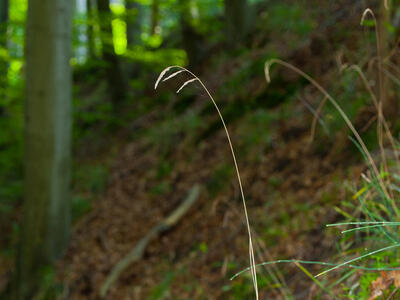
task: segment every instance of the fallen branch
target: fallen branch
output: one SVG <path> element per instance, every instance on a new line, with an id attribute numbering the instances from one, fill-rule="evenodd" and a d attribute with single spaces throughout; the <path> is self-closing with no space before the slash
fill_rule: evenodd
<path id="1" fill-rule="evenodd" d="M 122 272 L 131 264 L 141 259 L 149 242 L 151 241 L 161 233 L 169 229 L 175 225 L 197 200 L 200 192 L 200 185 L 197 184 L 192 187 L 187 196 L 183 201 L 171 214 L 156 225 L 148 232 L 128 254 L 117 263 L 111 272 L 106 279 L 100 290 L 100 296 L 104 297 L 109 289 L 119 277 Z"/>

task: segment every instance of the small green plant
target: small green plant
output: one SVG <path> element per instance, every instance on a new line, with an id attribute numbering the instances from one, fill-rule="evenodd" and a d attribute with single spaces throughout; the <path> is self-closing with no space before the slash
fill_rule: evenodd
<path id="1" fill-rule="evenodd" d="M 211 196 L 214 197 L 224 188 L 226 187 L 226 182 L 231 178 L 232 178 L 234 170 L 230 164 L 223 163 L 216 168 L 208 184 L 207 183 L 207 188 Z"/>
<path id="2" fill-rule="evenodd" d="M 161 181 L 161 182 L 155 185 L 151 188 L 151 192 L 154 196 L 163 195 L 169 192 L 171 192 L 172 187 L 171 186 L 169 182 L 165 181 Z"/>
<path id="3" fill-rule="evenodd" d="M 103 165 L 97 165 L 90 164 L 86 165 L 80 165 L 76 170 L 74 177 L 74 181 L 76 186 L 81 190 L 86 193 L 93 193 L 97 194 L 103 192 L 105 188 L 108 176 L 108 168 Z"/>
<path id="4" fill-rule="evenodd" d="M 168 292 L 172 283 L 175 278 L 176 274 L 173 272 L 167 272 L 164 276 L 163 280 L 152 290 L 151 294 L 150 299 L 155 300 L 160 300 L 165 299 L 170 296 Z"/>

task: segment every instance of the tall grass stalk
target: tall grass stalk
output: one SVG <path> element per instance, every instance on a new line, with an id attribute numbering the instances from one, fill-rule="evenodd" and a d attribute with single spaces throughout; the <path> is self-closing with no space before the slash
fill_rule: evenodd
<path id="1" fill-rule="evenodd" d="M 332 291 L 328 289 L 314 276 L 303 266 L 298 262 L 296 261 L 293 263 L 315 283 L 324 291 L 328 294 L 334 299 L 338 299 L 332 292 Z"/>
<path id="2" fill-rule="evenodd" d="M 173 78 L 177 75 L 181 73 L 185 73 L 189 74 L 192 78 L 184 82 L 181 87 L 177 90 L 177 94 L 186 86 L 191 83 L 196 81 L 200 83 L 200 84 L 207 94 L 209 98 L 212 102 L 223 125 L 226 134 L 230 149 L 232 155 L 236 173 L 242 199 L 247 229 L 248 233 L 249 245 L 249 253 L 250 269 L 253 283 L 254 291 L 255 289 L 256 300 L 260 299 L 259 298 L 258 288 L 257 281 L 257 274 L 254 253 L 252 237 L 249 219 L 247 209 L 244 191 L 243 188 L 239 169 L 235 153 L 231 139 L 226 125 L 224 119 L 218 106 L 212 95 L 202 81 L 193 73 L 187 69 L 183 67 L 179 66 L 169 66 L 162 71 L 157 79 L 154 88 L 156 90 L 160 82 L 163 78 L 163 82 Z M 172 69 L 178 69 L 178 71 L 164 78 L 167 72 Z"/>
<path id="3" fill-rule="evenodd" d="M 390 267 L 381 267 L 377 268 L 373 267 L 365 267 L 349 263 L 345 264 L 338 264 L 320 261 L 311 261 L 292 259 L 280 259 L 282 260 L 269 261 L 263 262 L 256 265 L 256 267 L 260 267 L 265 266 L 279 264 L 296 263 L 315 265 L 320 265 L 324 266 L 335 267 L 339 266 L 357 270 L 372 271 L 399 271 L 400 269 L 400 268 Z M 250 270 L 250 267 L 248 267 L 233 275 L 229 280 L 233 280 L 239 276 Z M 393 245 L 389 246 L 392 247 Z"/>
<path id="4" fill-rule="evenodd" d="M 367 80 L 365 75 L 359 66 L 356 65 L 352 65 L 348 67 L 346 65 L 345 69 L 348 70 L 354 70 L 360 77 L 363 83 L 371 97 L 373 101 L 374 105 L 379 113 L 379 105 L 378 100 L 370 85 Z M 400 162 L 399 155 L 398 153 L 396 144 L 387 122 L 385 118 L 382 113 L 382 117 L 381 121 L 384 127 L 384 129 L 387 135 L 393 149 L 396 161 L 397 166 L 400 167 Z M 384 153 L 383 142 L 380 141 L 379 143 L 380 151 Z"/>
<path id="5" fill-rule="evenodd" d="M 383 191 L 388 199 L 391 199 L 388 192 L 386 187 L 381 177 L 377 167 L 371 155 L 364 142 L 355 128 L 345 113 L 334 98 L 316 81 L 311 77 L 307 74 L 298 68 L 291 64 L 279 59 L 269 59 L 265 64 L 265 77 L 268 83 L 271 81 L 270 76 L 270 68 L 272 64 L 278 64 L 283 66 L 297 73 L 306 79 L 324 95 L 336 109 L 340 114 L 344 120 L 346 124 L 353 133 L 365 154 L 372 169 L 376 176 Z M 399 215 L 397 209 L 394 203 L 394 207 L 397 215 Z"/>
<path id="6" fill-rule="evenodd" d="M 270 66 L 275 63 L 283 66 L 295 72 L 307 80 L 323 94 L 338 111 L 355 137 L 362 153 L 364 154 L 372 169 L 376 179 L 378 182 L 378 186 L 374 186 L 373 181 L 369 181 L 371 186 L 377 190 L 383 192 L 384 197 L 391 205 L 396 216 L 399 217 L 398 209 L 391 193 L 389 194 L 387 187 L 383 179 L 385 178 L 379 171 L 371 155 L 362 139 L 352 123 L 333 97 L 316 81 L 307 74 L 298 68 L 286 62 L 279 59 L 271 59 L 265 63 L 265 75 L 267 82 L 270 82 Z M 393 137 L 390 132 L 388 125 L 383 116 L 382 109 L 382 102 L 377 99 L 366 79 L 364 75 L 359 67 L 354 66 L 349 69 L 355 69 L 362 79 L 373 100 L 375 106 L 378 112 L 378 128 L 379 144 L 385 169 L 387 170 L 386 159 L 384 155 L 383 140 L 383 134 L 382 125 L 384 126 L 390 140 L 396 156 L 396 161 L 398 165 L 398 159 L 396 151 L 396 146 Z M 358 228 L 358 230 L 363 230 L 372 226 L 379 227 L 383 232 L 394 244 L 372 251 L 339 264 L 334 265 L 330 268 L 319 273 L 315 277 L 321 276 L 339 268 L 349 266 L 353 263 L 360 260 L 385 251 L 400 247 L 400 243 L 391 238 L 390 234 L 379 225 L 388 224 L 383 222 L 379 224 L 375 224 Z M 374 219 L 374 214 L 365 207 L 365 212 Z M 292 260 L 289 262 L 297 262 L 299 261 Z M 345 231 L 345 232 L 354 231 L 354 230 Z"/>
<path id="7" fill-rule="evenodd" d="M 375 98 L 376 105 L 378 112 L 378 124 L 377 128 L 378 134 L 378 138 L 383 165 L 387 173 L 388 171 L 387 162 L 385 152 L 383 148 L 383 131 L 382 127 L 383 119 L 383 111 L 382 106 L 387 100 L 385 99 L 386 93 L 384 90 L 383 65 L 383 61 L 380 36 L 378 28 L 377 20 L 374 13 L 371 9 L 368 8 L 364 10 L 361 18 L 360 25 L 363 25 L 365 19 L 368 14 L 372 17 L 374 23 L 376 39 L 376 43 L 378 63 L 378 71 L 379 93 L 379 101 Z"/>

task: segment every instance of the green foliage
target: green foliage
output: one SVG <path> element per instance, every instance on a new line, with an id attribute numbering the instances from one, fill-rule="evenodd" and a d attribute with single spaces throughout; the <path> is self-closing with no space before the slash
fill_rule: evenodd
<path id="1" fill-rule="evenodd" d="M 92 206 L 89 198 L 87 197 L 82 196 L 76 195 L 78 196 L 73 196 L 71 202 L 71 214 L 72 222 L 76 221 L 85 214 L 91 210 Z"/>
<path id="2" fill-rule="evenodd" d="M 361 108 L 368 104 L 371 104 L 371 100 L 369 96 L 359 85 L 360 82 L 358 76 L 355 72 L 344 72 L 332 86 L 333 93 L 339 95 L 337 98 L 340 106 L 352 122 L 354 122 L 355 118 L 358 114 Z M 346 125 L 335 108 L 331 105 L 327 104 L 324 108 L 325 113 L 323 118 L 330 132 L 336 132 L 345 127 Z"/>
<path id="3" fill-rule="evenodd" d="M 204 254 L 206 254 L 208 251 L 208 247 L 206 243 L 204 242 L 200 243 L 198 246 L 198 250 Z"/>
<path id="4" fill-rule="evenodd" d="M 372 172 L 369 179 L 365 179 L 361 185 L 352 189 L 353 194 L 353 199 L 357 203 L 345 203 L 344 210 L 350 209 L 351 213 L 342 210 L 338 210 L 345 218 L 345 222 L 352 222 L 349 229 L 343 232 L 343 237 L 341 241 L 342 251 L 353 258 L 353 252 L 357 253 L 357 259 L 362 258 L 357 264 L 362 266 L 371 268 L 371 271 L 364 271 L 361 276 L 359 282 L 359 288 L 352 292 L 358 297 L 354 299 L 363 299 L 371 293 L 370 287 L 373 280 L 375 280 L 380 274 L 373 271 L 376 270 L 398 267 L 398 263 L 400 255 L 399 246 L 400 240 L 398 236 L 399 217 L 396 212 L 397 208 L 397 204 L 392 199 L 387 197 L 384 187 L 391 189 L 391 193 L 396 200 L 399 196 L 397 175 L 391 175 L 384 172 L 376 175 Z M 383 179 L 387 183 L 380 182 L 379 177 Z M 395 226 L 392 225 L 387 221 L 394 222 Z M 377 224 L 373 222 L 382 222 L 382 224 Z M 351 247 L 358 247 L 351 250 Z M 392 183 L 387 184 L 388 180 Z"/>
<path id="5" fill-rule="evenodd" d="M 97 194 L 103 192 L 106 184 L 109 172 L 107 167 L 102 165 L 95 165 L 91 164 L 85 165 L 80 163 L 75 169 L 74 179 L 73 180 L 76 187 L 81 191 L 85 193 L 93 194 Z"/>
<path id="6" fill-rule="evenodd" d="M 280 118 L 276 111 L 269 111 L 261 109 L 253 110 L 241 120 L 238 130 L 238 146 L 240 150 L 251 155 L 247 155 L 258 161 L 266 151 L 269 150 L 272 145 L 273 139 L 273 133 L 276 125 L 276 121 Z"/>
<path id="7" fill-rule="evenodd" d="M 164 276 L 163 280 L 152 290 L 150 297 L 150 299 L 155 300 L 160 300 L 165 299 L 168 297 L 169 293 L 168 294 L 169 289 L 175 278 L 176 274 L 173 272 L 167 272 Z"/>
<path id="8" fill-rule="evenodd" d="M 125 54 L 126 57 L 133 62 L 140 62 L 146 65 L 150 65 L 152 69 L 157 69 L 163 68 L 167 65 L 186 65 L 187 59 L 186 52 L 182 50 L 178 49 L 159 49 L 156 51 L 150 51 L 146 48 L 142 46 L 134 46 L 131 50 L 127 50 Z M 153 47 L 158 45 L 160 41 L 156 38 L 151 38 L 146 42 Z"/>
<path id="9" fill-rule="evenodd" d="M 15 82 L 9 83 L 8 92 L 8 97 L 0 99 L 0 107 L 4 107 L 3 115 L 0 118 L 0 126 L 2 129 L 0 132 L 0 156 L 0 213 L 4 210 L 9 211 L 22 196 L 22 183 L 23 167 L 22 163 L 23 151 L 23 119 L 22 115 L 23 109 L 23 83 L 20 79 Z"/>
<path id="10" fill-rule="evenodd" d="M 253 285 L 249 277 L 247 277 L 241 280 L 237 280 L 233 281 L 228 285 L 223 286 L 222 289 L 225 293 L 226 292 L 236 300 L 251 299 L 254 294 Z M 275 284 L 271 277 L 265 274 L 262 276 L 258 276 L 257 281 L 258 287 L 263 290 L 266 290 L 266 288 L 271 289 L 277 288 L 281 288 L 279 285 Z"/>
<path id="11" fill-rule="evenodd" d="M 293 48 L 304 40 L 316 26 L 315 21 L 311 18 L 310 14 L 305 7 L 300 4 L 301 3 L 275 3 L 268 7 L 268 9 L 261 17 L 259 25 L 273 33 L 280 33 L 280 40 L 282 40 L 282 34 L 286 35 L 286 42 L 288 46 Z"/>
<path id="12" fill-rule="evenodd" d="M 109 172 L 107 167 L 103 165 L 97 164 L 84 164 L 80 163 L 75 165 L 75 167 L 73 170 L 73 193 L 71 203 L 71 210 L 72 220 L 75 221 L 91 210 L 92 206 L 92 201 L 99 195 L 104 191 L 106 184 Z"/>
<path id="13" fill-rule="evenodd" d="M 233 166 L 230 164 L 224 163 L 222 163 L 218 166 L 217 166 L 212 175 L 210 180 L 207 185 L 207 189 L 211 196 L 212 197 L 214 197 L 225 188 L 229 186 L 230 185 L 229 183 L 233 176 L 234 172 Z"/>
<path id="14" fill-rule="evenodd" d="M 187 54 L 180 43 L 180 15 L 182 8 L 177 0 L 160 0 L 160 32 L 150 35 L 151 0 L 139 0 L 145 17 L 141 27 L 140 44 L 127 48 L 126 19 L 129 14 L 121 3 L 111 3 L 111 15 L 89 18 L 84 15 L 76 15 L 74 20 L 75 34 L 73 45 L 75 56 L 70 60 L 75 72 L 76 87 L 74 94 L 74 141 L 79 149 L 80 143 L 107 139 L 120 129 L 126 130 L 134 119 L 156 108 L 160 108 L 161 115 L 151 128 L 130 134 L 142 137 L 154 147 L 158 147 L 161 158 L 155 172 L 155 181 L 150 191 L 151 195 L 164 195 L 173 191 L 173 186 L 168 178 L 175 166 L 168 158 L 177 144 L 188 140 L 193 147 L 195 137 L 201 136 L 198 141 L 221 129 L 220 121 L 208 124 L 203 121 L 210 115 L 216 115 L 212 104 L 199 114 L 190 109 L 196 98 L 192 94 L 174 104 L 175 99 L 162 95 L 154 100 L 151 93 L 154 73 L 168 65 L 186 65 L 188 61 Z M 260 88 L 253 92 L 254 82 L 263 75 L 264 60 L 281 55 L 282 51 L 272 43 L 278 35 L 286 48 L 301 45 L 316 27 L 310 11 L 300 2 L 287 3 L 272 1 L 261 17 L 254 20 L 263 39 L 269 40 L 266 55 L 259 55 L 256 49 L 242 49 L 236 58 L 239 63 L 227 64 L 233 59 L 230 55 L 218 53 L 207 67 L 208 74 L 211 68 L 226 64 L 231 70 L 225 84 L 219 90 L 216 98 L 222 99 L 223 114 L 227 122 L 237 127 L 239 152 L 245 153 L 250 160 L 259 161 L 272 147 L 279 120 L 299 117 L 287 101 L 294 99 L 297 92 L 307 84 L 302 79 L 287 83 L 283 77 L 275 80 L 265 89 Z M 24 41 L 27 0 L 11 0 L 10 5 L 9 41 L 7 49 L 0 48 L 0 60 L 8 61 L 7 88 L 0 91 L 0 107 L 6 107 L 0 119 L 0 218 L 12 216 L 22 197 L 23 157 Z M 107 87 L 101 71 L 105 65 L 101 58 L 101 50 L 99 22 L 112 21 L 112 36 L 105 38 L 114 43 L 114 49 L 126 73 L 133 71 L 134 75 L 129 74 L 130 94 L 128 98 L 129 110 L 115 116 L 111 102 L 107 97 Z M 72 217 L 75 221 L 90 210 L 94 199 L 104 192 L 109 174 L 108 167 L 97 162 L 85 163 L 74 161 L 72 209 Z M 189 15 L 190 23 L 200 35 L 206 38 L 205 49 L 219 49 L 225 31 L 223 19 L 224 0 L 188 0 L 186 9 Z M 355 203 L 349 201 L 339 210 L 350 221 L 355 221 L 354 215 L 361 216 L 363 220 L 397 220 L 389 200 L 385 196 L 375 177 L 371 182 L 358 187 L 354 193 L 364 188 L 369 193 L 362 193 Z M 362 108 L 370 102 L 368 95 L 361 89 L 355 74 L 345 73 L 331 87 L 338 98 L 341 106 L 351 121 L 355 121 Z M 364 246 L 372 250 L 399 240 L 397 228 L 381 227 L 345 234 L 340 244 L 344 254 L 352 257 L 351 245 L 361 253 Z M 286 209 L 267 219 L 262 235 L 273 245 L 280 239 L 288 236 L 288 228 L 312 227 L 313 218 L 295 218 Z M 214 197 L 229 185 L 235 173 L 231 163 L 221 162 L 213 171 L 207 187 L 210 196 Z M 51 268 L 44 268 L 40 279 L 42 288 L 40 292 L 43 299 L 54 299 L 61 289 L 55 282 L 55 271 Z M 254 296 L 249 276 L 222 287 L 223 291 L 228 292 L 236 299 L 247 299 Z M 371 256 L 363 265 L 375 268 L 393 266 L 399 259 L 399 251 L 384 251 Z M 327 103 L 323 110 L 323 119 L 331 135 L 343 129 L 343 122 L 335 109 Z M 167 299 L 172 297 L 169 292 L 176 276 L 175 272 L 167 272 L 158 286 L 151 291 L 151 299 Z M 94 28 L 95 57 L 79 56 L 78 47 L 86 47 L 86 40 L 81 36 L 90 24 Z M 359 300 L 369 297 L 369 284 L 379 275 L 363 271 L 356 293 Z M 367 146 L 376 147 L 375 126 L 363 133 Z M 278 176 L 271 176 L 266 183 L 280 197 L 277 191 L 285 179 Z M 262 288 L 279 288 L 269 276 L 260 276 L 258 284 Z M 382 177 L 388 176 L 392 178 L 392 189 L 399 199 L 400 184 L 394 175 L 381 173 Z M 322 193 L 321 202 L 333 203 L 337 200 L 334 193 Z M 292 205 L 295 212 L 306 212 L 311 209 L 309 203 Z M 205 241 L 195 245 L 194 251 L 206 254 L 209 250 Z M 11 244 L 16 245 L 18 226 L 13 224 L 14 232 L 10 234 Z M 394 34 L 396 28 L 388 23 L 388 30 Z M 372 26 L 371 20 L 365 20 L 364 26 Z M 234 263 L 229 263 L 228 270 L 233 272 Z M 281 225 L 271 227 L 272 221 Z M 252 4 L 263 0 L 250 0 Z M 194 284 L 187 289 L 196 289 Z"/>
<path id="15" fill-rule="evenodd" d="M 56 271 L 53 266 L 47 265 L 43 266 L 39 272 L 39 279 L 38 277 L 39 288 L 34 298 L 35 299 L 43 300 L 47 300 L 58 299 L 62 293 L 63 287 L 61 283 L 57 282 L 56 275 Z"/>
<path id="16" fill-rule="evenodd" d="M 176 141 L 183 137 L 193 138 L 198 131 L 204 127 L 204 123 L 198 114 L 193 112 L 189 112 L 180 117 L 175 116 L 171 116 L 164 120 L 147 131 L 145 137 L 152 145 L 159 147 L 163 149 L 162 154 L 164 155 L 170 151 L 175 144 Z"/>
<path id="17" fill-rule="evenodd" d="M 172 187 L 170 183 L 167 181 L 161 181 L 161 182 L 154 185 L 151 189 L 151 193 L 156 196 L 161 195 L 163 195 L 172 191 Z"/>
<path id="18" fill-rule="evenodd" d="M 112 113 L 112 106 L 111 102 L 105 101 L 101 95 L 105 92 L 106 86 L 105 82 L 98 85 L 95 91 L 89 96 L 84 99 L 74 97 L 74 103 L 73 107 L 74 111 L 73 115 L 76 125 L 73 129 L 73 135 L 75 139 L 79 141 L 83 138 L 90 136 L 96 133 L 93 128 L 105 128 L 104 125 L 112 122 L 114 117 Z M 78 94 L 79 90 L 75 90 L 75 94 Z"/>
<path id="19" fill-rule="evenodd" d="M 10 56 L 14 59 L 22 59 L 23 55 L 25 40 L 24 33 L 25 35 L 25 27 L 27 7 L 28 1 L 26 0 L 13 0 L 8 2 L 10 6 L 9 11 L 9 22 L 8 29 L 9 33 L 8 38 L 10 39 L 9 48 Z"/>
<path id="20" fill-rule="evenodd" d="M 157 179 L 161 179 L 168 175 L 172 172 L 173 168 L 173 166 L 171 162 L 165 159 L 162 159 L 159 164 L 157 172 Z"/>
<path id="21" fill-rule="evenodd" d="M 375 272 L 373 273 L 363 273 L 359 280 L 359 289 L 356 295 L 357 295 L 357 299 L 368 299 L 370 295 L 370 290 L 371 282 L 378 278 L 379 277 L 379 273 Z"/>
<path id="22" fill-rule="evenodd" d="M 115 18 L 112 21 L 112 28 L 113 40 L 115 51 L 116 53 L 121 55 L 125 53 L 127 48 L 126 27 L 126 22 L 123 20 L 125 12 L 125 5 L 118 3 L 113 3 L 109 6 Z"/>

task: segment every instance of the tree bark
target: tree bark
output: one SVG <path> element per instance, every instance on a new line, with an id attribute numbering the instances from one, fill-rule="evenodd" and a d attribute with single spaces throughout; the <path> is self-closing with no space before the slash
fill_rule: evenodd
<path id="1" fill-rule="evenodd" d="M 72 3 L 64 0 L 29 0 L 26 34 L 26 92 L 25 115 L 25 172 L 23 213 L 20 244 L 17 263 L 17 284 L 15 293 L 16 299 L 31 299 L 38 280 L 40 268 L 53 262 L 63 254 L 68 242 L 70 227 L 70 197 L 69 193 L 70 177 L 71 135 L 71 90 L 70 47 L 72 31 L 71 21 L 72 17 Z"/>
<path id="2" fill-rule="evenodd" d="M 0 46 L 6 48 L 7 44 L 7 26 L 9 18 L 9 0 L 0 0 Z"/>
<path id="3" fill-rule="evenodd" d="M 200 35 L 192 25 L 192 18 L 190 10 L 190 0 L 179 0 L 180 10 L 180 24 L 182 45 L 186 52 L 188 57 L 189 63 L 189 69 L 195 70 L 199 67 L 201 60 L 202 53 L 204 49 L 205 42 L 202 35 Z"/>
<path id="4" fill-rule="evenodd" d="M 0 0 L 0 48 L 7 49 L 7 31 L 9 16 L 9 0 Z M 8 60 L 0 60 L 0 98 L 6 97 L 7 80 L 8 68 Z M 5 107 L 0 106 L 0 115 L 2 115 Z"/>
<path id="5" fill-rule="evenodd" d="M 132 0 L 126 0 L 126 9 L 127 41 L 127 47 L 129 48 L 133 46 L 133 45 L 137 45 L 141 44 L 141 36 L 140 38 L 141 33 L 142 13 L 142 9 L 141 4 L 136 2 Z"/>
<path id="6" fill-rule="evenodd" d="M 92 0 L 86 0 L 87 12 L 87 39 L 88 45 L 87 43 L 88 49 L 88 55 L 90 59 L 94 59 L 96 56 L 95 44 L 94 23 L 95 18 L 94 17 L 94 9 Z"/>
<path id="7" fill-rule="evenodd" d="M 106 74 L 112 103 L 113 103 L 114 110 L 118 110 L 120 104 L 124 99 L 126 95 L 126 88 L 125 81 L 120 63 L 114 49 L 113 37 L 112 28 L 112 16 L 110 8 L 110 0 L 97 0 L 97 6 L 99 14 L 100 30 L 101 28 L 100 36 L 102 44 L 102 52 L 103 60 L 107 63 L 106 70 Z"/>
<path id="8" fill-rule="evenodd" d="M 151 35 L 153 35 L 157 33 L 157 29 L 159 24 L 159 0 L 154 0 L 152 1 L 151 14 Z"/>
<path id="9" fill-rule="evenodd" d="M 248 32 L 249 22 L 249 6 L 246 0 L 224 0 L 225 14 L 225 20 L 227 36 L 227 42 L 230 47 L 237 47 L 243 40 L 245 36 Z"/>

